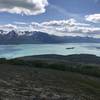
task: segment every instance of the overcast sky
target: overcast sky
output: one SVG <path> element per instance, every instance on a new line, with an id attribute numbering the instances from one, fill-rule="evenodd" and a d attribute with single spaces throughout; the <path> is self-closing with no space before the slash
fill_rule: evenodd
<path id="1" fill-rule="evenodd" d="M 0 0 L 0 29 L 9 30 L 24 30 L 35 31 L 39 31 L 46 32 L 50 34 L 61 35 L 82 36 L 87 36 L 100 37 L 100 0 Z"/>

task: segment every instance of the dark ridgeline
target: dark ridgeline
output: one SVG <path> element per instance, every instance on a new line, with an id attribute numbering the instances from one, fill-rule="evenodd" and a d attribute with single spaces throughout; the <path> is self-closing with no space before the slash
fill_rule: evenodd
<path id="1" fill-rule="evenodd" d="M 78 72 L 79 73 L 88 75 L 93 76 L 100 77 L 100 57 L 94 56 L 96 55 L 84 54 L 77 54 L 65 56 L 52 54 L 45 54 L 47 55 L 42 55 L 30 56 L 22 57 L 14 59 L 9 60 L 3 59 L 5 58 L 0 59 L 0 63 L 5 63 L 15 65 L 28 66 L 33 67 L 33 66 L 37 68 L 41 68 L 52 69 L 64 71 L 74 72 Z"/>

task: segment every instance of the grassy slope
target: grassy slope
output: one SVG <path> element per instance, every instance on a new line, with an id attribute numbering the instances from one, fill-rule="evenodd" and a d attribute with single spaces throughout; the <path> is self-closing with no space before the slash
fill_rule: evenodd
<path id="1" fill-rule="evenodd" d="M 74 55 L 68 56 L 50 55 L 46 55 L 44 56 L 38 56 L 24 57 L 10 60 L 0 59 L 0 96 L 1 100 L 6 100 L 4 99 L 9 98 L 8 100 L 55 100 L 100 100 L 100 95 L 99 97 L 100 91 L 100 63 L 99 65 L 100 58 L 93 55 Z M 41 98 L 46 98 L 44 99 L 39 99 Z"/>
<path id="2" fill-rule="evenodd" d="M 46 69 L 37 68 L 26 66 L 21 65 L 21 66 L 16 65 L 4 64 L 0 64 L 0 96 L 2 99 L 0 100 L 5 100 L 6 97 L 10 99 L 7 100 L 33 100 L 32 98 L 35 96 L 43 98 L 44 96 L 46 99 L 47 100 L 100 100 L 100 95 L 99 97 L 100 91 L 100 79 L 95 77 L 88 76 L 70 72 Z M 37 98 L 37 99 L 33 99 L 35 100 L 42 100 Z M 43 100 L 45 100 L 44 98 Z M 22 97 L 24 98 L 21 98 Z M 57 99 L 54 99 L 55 98 Z M 67 99 L 68 98 L 70 99 Z"/>

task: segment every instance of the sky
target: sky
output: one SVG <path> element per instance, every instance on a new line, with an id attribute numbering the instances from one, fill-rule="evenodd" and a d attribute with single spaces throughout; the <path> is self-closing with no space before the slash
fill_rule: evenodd
<path id="1" fill-rule="evenodd" d="M 0 29 L 3 30 L 9 30 L 28 31 L 40 31 L 45 32 L 49 34 L 51 34 L 63 36 L 84 36 L 95 37 L 100 38 L 100 0 L 0 0 Z"/>

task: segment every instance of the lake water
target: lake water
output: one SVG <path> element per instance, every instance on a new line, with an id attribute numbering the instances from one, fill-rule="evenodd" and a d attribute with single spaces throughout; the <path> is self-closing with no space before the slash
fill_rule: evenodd
<path id="1" fill-rule="evenodd" d="M 62 44 L 29 44 L 13 45 L 0 45 L 0 58 L 13 58 L 25 56 L 34 55 L 49 54 L 58 54 L 62 55 L 77 54 L 94 54 L 98 56 L 100 56 L 100 43 L 66 43 Z M 68 48 L 72 48 L 70 47 L 74 47 L 74 49 L 65 49 Z"/>

